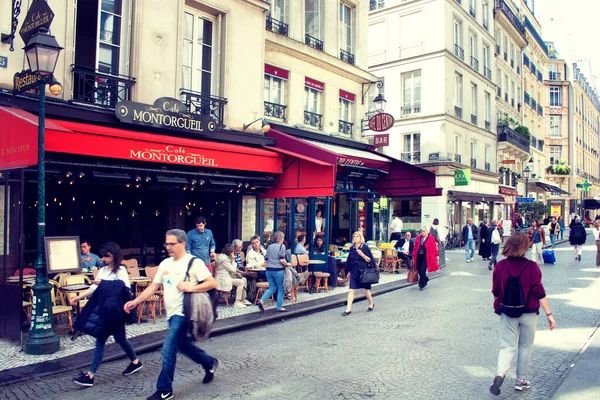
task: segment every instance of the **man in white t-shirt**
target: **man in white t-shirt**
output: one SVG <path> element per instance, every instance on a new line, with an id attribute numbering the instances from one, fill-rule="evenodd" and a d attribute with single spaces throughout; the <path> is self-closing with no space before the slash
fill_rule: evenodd
<path id="1" fill-rule="evenodd" d="M 394 213 L 392 217 L 392 222 L 391 222 L 389 227 L 390 241 L 395 240 L 400 240 L 401 238 L 401 234 L 403 226 L 403 222 L 402 221 L 396 213 Z"/>
<path id="2" fill-rule="evenodd" d="M 187 334 L 187 325 L 183 310 L 184 292 L 205 292 L 216 288 L 216 282 L 211 273 L 202 260 L 198 258 L 195 259 L 189 271 L 189 281 L 184 281 L 189 264 L 193 256 L 186 252 L 187 234 L 182 230 L 174 229 L 166 232 L 166 240 L 164 244 L 170 257 L 161 263 L 151 285 L 134 300 L 126 303 L 124 307 L 127 313 L 149 298 L 162 286 L 164 291 L 164 299 L 166 312 L 169 324 L 169 330 L 165 339 L 161 353 L 162 369 L 157 382 L 157 391 L 146 400 L 164 400 L 173 398 L 172 384 L 173 384 L 177 353 L 179 351 L 197 363 L 202 365 L 206 372 L 203 383 L 211 382 L 219 365 L 219 361 L 209 355 L 203 350 L 196 346 Z"/>

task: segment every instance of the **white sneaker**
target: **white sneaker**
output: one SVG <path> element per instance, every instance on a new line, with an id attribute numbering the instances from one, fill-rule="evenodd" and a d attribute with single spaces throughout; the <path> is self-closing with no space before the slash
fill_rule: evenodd
<path id="1" fill-rule="evenodd" d="M 234 303 L 234 307 L 239 308 L 245 308 L 246 306 L 243 302 L 239 301 Z"/>
<path id="2" fill-rule="evenodd" d="M 469 263 L 472 261 L 469 259 L 467 259 L 466 262 Z"/>
<path id="3" fill-rule="evenodd" d="M 247 306 L 250 305 L 252 305 L 252 303 L 246 299 L 244 301 L 243 299 L 243 304 Z"/>

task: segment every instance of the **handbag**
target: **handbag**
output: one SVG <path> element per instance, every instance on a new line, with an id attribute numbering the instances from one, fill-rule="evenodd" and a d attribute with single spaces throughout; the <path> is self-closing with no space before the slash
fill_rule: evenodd
<path id="1" fill-rule="evenodd" d="M 410 283 L 414 283 L 418 282 L 418 273 L 416 269 L 417 268 L 413 268 L 408 270 L 407 278 L 407 282 Z"/>
<path id="2" fill-rule="evenodd" d="M 375 266 L 372 260 L 362 272 L 361 275 L 361 283 L 364 284 L 375 284 L 379 283 L 379 281 L 380 275 L 378 270 Z"/>

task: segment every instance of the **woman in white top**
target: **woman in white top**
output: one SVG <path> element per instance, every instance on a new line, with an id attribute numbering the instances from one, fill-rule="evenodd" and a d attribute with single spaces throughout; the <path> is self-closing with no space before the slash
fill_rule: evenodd
<path id="1" fill-rule="evenodd" d="M 131 287 L 126 267 L 121 265 L 123 258 L 120 246 L 112 241 L 103 245 L 99 250 L 100 259 L 104 265 L 99 271 L 93 283 L 88 290 L 70 300 L 71 306 L 76 306 L 80 300 L 92 296 L 101 280 L 107 280 L 108 281 L 119 280 L 123 281 L 126 287 Z M 76 384 L 87 387 L 93 386 L 95 374 L 102 361 L 106 341 L 109 336 L 98 336 L 96 340 L 95 350 L 89 372 L 81 375 L 72 381 Z M 128 367 L 123 371 L 123 375 L 130 375 L 142 368 L 142 364 L 139 360 L 131 344 L 126 338 L 124 324 L 122 328 L 114 331 L 113 336 L 115 340 L 123 349 L 131 361 Z"/>

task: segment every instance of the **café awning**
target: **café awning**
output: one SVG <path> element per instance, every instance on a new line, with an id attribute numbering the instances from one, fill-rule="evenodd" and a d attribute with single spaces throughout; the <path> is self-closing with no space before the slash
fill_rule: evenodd
<path id="1" fill-rule="evenodd" d="M 589 199 L 584 199 L 584 209 L 591 210 L 596 209 L 600 209 L 600 200 L 592 198 L 587 198 Z"/>
<path id="2" fill-rule="evenodd" d="M 450 200 L 462 201 L 485 202 L 504 202 L 504 196 L 493 194 L 477 193 L 473 192 L 453 191 L 448 192 Z"/>
<path id="3" fill-rule="evenodd" d="M 553 185 L 540 182 L 536 182 L 536 186 L 540 187 L 546 191 L 554 193 L 563 194 L 569 195 L 570 193 L 566 191 L 565 191 L 558 187 Z"/>

